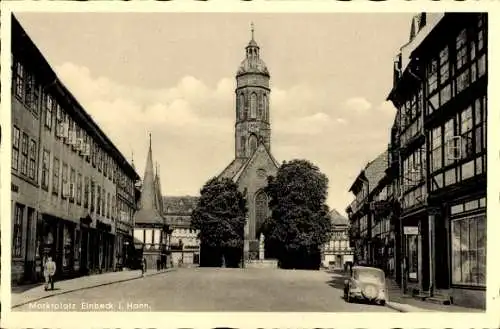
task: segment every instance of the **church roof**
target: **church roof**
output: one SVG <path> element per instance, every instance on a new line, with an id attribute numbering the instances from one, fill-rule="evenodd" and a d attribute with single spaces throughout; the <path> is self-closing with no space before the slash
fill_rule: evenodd
<path id="1" fill-rule="evenodd" d="M 226 178 L 233 179 L 233 178 L 243 166 L 247 163 L 248 159 L 244 158 L 236 158 L 226 167 L 218 177 L 219 178 Z"/>
<path id="2" fill-rule="evenodd" d="M 245 164 L 244 164 L 233 178 L 236 182 L 248 166 L 256 158 L 258 154 L 260 149 L 263 149 L 271 159 L 276 167 L 276 168 L 280 166 L 279 165 L 263 142 L 261 141 L 259 145 L 255 151 Z"/>
<path id="3" fill-rule="evenodd" d="M 239 67 L 237 72 L 237 76 L 249 73 L 261 74 L 266 76 L 270 76 L 267 66 L 263 60 L 259 58 L 245 58 L 241 63 Z"/>
<path id="4" fill-rule="evenodd" d="M 348 219 L 340 214 L 337 210 L 333 209 L 329 214 L 331 222 L 334 227 L 337 226 L 348 226 L 349 224 L 349 223 Z"/>
<path id="5" fill-rule="evenodd" d="M 237 181 L 241 175 L 243 173 L 250 163 L 252 163 L 254 158 L 257 156 L 259 149 L 264 149 L 273 162 L 276 167 L 279 167 L 279 164 L 270 152 L 263 142 L 260 142 L 258 147 L 252 155 L 251 157 L 247 158 L 237 158 L 232 161 L 222 172 L 217 178 L 228 178 L 234 180 L 232 181 Z"/>
<path id="6" fill-rule="evenodd" d="M 158 187 L 153 167 L 151 141 L 150 139 L 150 144 L 148 152 L 143 180 L 141 195 L 139 202 L 140 209 L 134 214 L 134 220 L 136 224 L 157 224 L 164 225 L 164 219 L 159 211 L 157 197 Z"/>
<path id="7" fill-rule="evenodd" d="M 196 207 L 199 197 L 193 196 L 163 196 L 163 204 L 164 214 L 169 215 L 169 214 L 184 215 L 190 215 L 193 209 Z"/>

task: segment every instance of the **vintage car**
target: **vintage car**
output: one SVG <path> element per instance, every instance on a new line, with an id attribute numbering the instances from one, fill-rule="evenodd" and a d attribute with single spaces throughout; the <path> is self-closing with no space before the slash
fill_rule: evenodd
<path id="1" fill-rule="evenodd" d="M 387 299 L 385 275 L 383 271 L 377 268 L 360 266 L 353 266 L 350 272 L 350 276 L 344 283 L 344 297 L 345 301 L 350 302 L 356 300 L 363 300 L 374 303 L 377 303 L 384 306 Z"/>

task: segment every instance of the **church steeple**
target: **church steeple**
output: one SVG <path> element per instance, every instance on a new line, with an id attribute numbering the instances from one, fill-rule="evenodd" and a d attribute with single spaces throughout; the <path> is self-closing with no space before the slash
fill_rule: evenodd
<path id="1" fill-rule="evenodd" d="M 251 26 L 251 39 L 249 43 L 246 48 L 246 57 L 250 59 L 258 59 L 259 57 L 259 49 L 260 49 L 254 38 L 254 25 L 252 21 Z"/>
<path id="2" fill-rule="evenodd" d="M 151 134 L 149 134 L 149 145 L 143 179 L 140 199 L 139 203 L 141 208 L 135 213 L 135 223 L 147 223 L 164 224 L 164 219 L 160 212 L 157 197 L 157 187 L 155 174 L 153 165 L 152 150 Z"/>
<path id="3" fill-rule="evenodd" d="M 253 23 L 251 23 L 251 39 L 245 49 L 246 53 L 245 59 L 241 63 L 236 75 L 237 87 L 235 91 L 236 95 L 236 109 L 235 148 L 236 158 L 250 158 L 260 143 L 264 143 L 269 150 L 270 148 L 269 98 L 270 90 L 269 84 L 270 75 L 266 65 L 260 57 L 260 48 L 255 39 L 255 28 Z"/>

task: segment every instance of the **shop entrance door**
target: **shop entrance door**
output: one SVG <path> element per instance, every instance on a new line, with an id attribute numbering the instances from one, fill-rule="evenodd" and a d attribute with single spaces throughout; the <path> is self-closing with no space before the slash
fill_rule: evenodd
<path id="1" fill-rule="evenodd" d="M 80 266 L 81 272 L 85 274 L 88 273 L 88 245 L 89 233 L 87 229 L 82 228 L 81 233 L 82 234 L 81 241 L 81 262 Z"/>

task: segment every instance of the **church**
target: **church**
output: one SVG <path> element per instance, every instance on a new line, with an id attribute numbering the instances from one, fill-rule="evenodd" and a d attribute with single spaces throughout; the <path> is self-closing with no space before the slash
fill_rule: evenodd
<path id="1" fill-rule="evenodd" d="M 234 159 L 222 172 L 218 177 L 232 179 L 238 186 L 240 191 L 246 198 L 248 211 L 245 229 L 244 254 L 244 261 L 263 259 L 263 244 L 260 238 L 260 229 L 263 222 L 270 214 L 268 203 L 268 197 L 264 191 L 267 184 L 267 177 L 276 175 L 279 165 L 271 153 L 271 134 L 269 101 L 270 97 L 270 75 L 265 63 L 260 56 L 260 48 L 254 38 L 254 29 L 252 23 L 251 39 L 245 49 L 245 56 L 236 73 L 235 106 L 236 115 L 235 134 L 235 154 Z"/>

